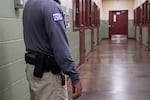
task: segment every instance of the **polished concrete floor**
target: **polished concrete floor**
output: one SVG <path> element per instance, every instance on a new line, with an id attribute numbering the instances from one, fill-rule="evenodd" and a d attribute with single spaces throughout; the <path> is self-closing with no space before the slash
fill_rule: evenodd
<path id="1" fill-rule="evenodd" d="M 100 46 L 97 47 L 93 53 L 91 53 L 86 61 L 80 68 L 81 77 L 83 88 L 83 92 L 82 96 L 78 99 L 76 100 L 150 100 L 150 52 L 146 51 L 146 49 L 134 40 L 103 40 L 100 45 Z"/>

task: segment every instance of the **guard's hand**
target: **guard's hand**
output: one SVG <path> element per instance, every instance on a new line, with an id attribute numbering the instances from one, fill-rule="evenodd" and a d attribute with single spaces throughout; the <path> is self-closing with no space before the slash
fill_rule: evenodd
<path id="1" fill-rule="evenodd" d="M 73 95 L 72 99 L 74 100 L 80 97 L 82 93 L 82 87 L 81 83 L 79 83 L 74 85 L 73 86 Z"/>

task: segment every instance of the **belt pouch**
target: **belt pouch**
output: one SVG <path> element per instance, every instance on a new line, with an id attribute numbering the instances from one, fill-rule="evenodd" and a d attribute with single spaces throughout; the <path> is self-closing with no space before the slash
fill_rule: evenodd
<path id="1" fill-rule="evenodd" d="M 58 75 L 61 71 L 61 70 L 59 66 L 55 60 L 53 56 L 51 56 L 49 57 L 49 61 L 51 68 L 51 72 L 56 75 L 57 73 Z"/>
<path id="2" fill-rule="evenodd" d="M 36 62 L 34 70 L 34 76 L 40 78 L 42 78 L 44 71 L 45 62 L 46 58 L 45 55 L 39 54 L 37 54 L 36 57 Z"/>

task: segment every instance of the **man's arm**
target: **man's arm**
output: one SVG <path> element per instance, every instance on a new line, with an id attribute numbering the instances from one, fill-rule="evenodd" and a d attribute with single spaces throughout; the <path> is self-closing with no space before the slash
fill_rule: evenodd
<path id="1" fill-rule="evenodd" d="M 63 16 L 61 12 L 61 9 L 53 2 L 48 2 L 48 3 L 44 5 L 44 15 L 45 21 L 46 33 L 48 34 L 49 38 L 49 43 L 52 50 L 54 54 L 54 57 L 56 61 L 60 67 L 62 71 L 66 74 L 70 76 L 71 79 L 73 84 L 76 84 L 80 82 L 79 73 L 76 68 L 73 60 L 71 56 L 70 48 L 68 42 L 66 34 L 64 21 Z"/>
<path id="2" fill-rule="evenodd" d="M 74 62 L 71 56 L 70 48 L 69 45 L 68 40 L 66 35 L 64 19 L 63 18 L 63 13 L 62 15 L 61 10 L 56 4 L 49 2 L 50 3 L 46 3 L 44 7 L 44 15 L 45 21 L 46 33 L 48 34 L 49 38 L 49 43 L 52 50 L 54 54 L 54 57 L 56 61 L 60 67 L 61 70 L 71 78 L 73 90 L 74 94 L 73 99 L 79 98 L 82 92 L 82 88 L 79 75 L 79 71 L 77 70 Z"/>

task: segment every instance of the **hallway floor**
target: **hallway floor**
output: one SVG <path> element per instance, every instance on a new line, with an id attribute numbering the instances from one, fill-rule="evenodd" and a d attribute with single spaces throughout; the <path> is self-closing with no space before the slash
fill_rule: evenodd
<path id="1" fill-rule="evenodd" d="M 81 97 L 77 100 L 150 100 L 150 53 L 144 49 L 141 45 L 133 40 L 120 40 L 122 41 L 116 40 L 111 40 L 113 41 L 107 40 L 103 40 L 101 43 L 94 52 L 90 54 L 88 59 L 85 63 L 85 64 L 81 65 L 80 72 L 81 70 L 81 76 L 83 88 L 83 93 Z"/>

